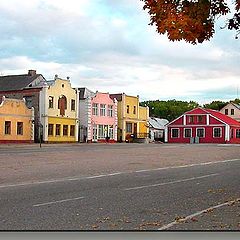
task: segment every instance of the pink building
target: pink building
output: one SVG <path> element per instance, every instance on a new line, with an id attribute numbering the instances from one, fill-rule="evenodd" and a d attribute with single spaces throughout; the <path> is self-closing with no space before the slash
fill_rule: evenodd
<path id="1" fill-rule="evenodd" d="M 79 142 L 105 142 L 107 137 L 109 138 L 109 142 L 113 142 L 117 141 L 117 99 L 112 100 L 109 95 L 109 93 L 103 93 L 97 92 L 95 93 L 86 88 L 79 88 L 80 93 L 79 96 L 79 119 L 80 123 L 79 136 Z"/>

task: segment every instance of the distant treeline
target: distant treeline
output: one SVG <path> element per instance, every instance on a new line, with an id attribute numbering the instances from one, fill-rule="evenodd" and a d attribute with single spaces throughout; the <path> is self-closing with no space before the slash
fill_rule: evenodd
<path id="1" fill-rule="evenodd" d="M 212 101 L 212 102 L 208 104 L 204 104 L 203 106 L 194 101 L 179 101 L 174 99 L 172 100 L 163 101 L 157 100 L 145 101 L 140 103 L 141 106 L 148 106 L 149 108 L 149 113 L 150 117 L 154 117 L 163 118 L 168 120 L 171 121 L 182 115 L 184 112 L 189 111 L 197 107 L 202 107 L 217 110 L 219 110 L 228 104 L 229 102 L 219 101 Z M 231 102 L 237 103 L 235 104 L 240 104 L 240 99 L 237 99 L 230 101 Z"/>

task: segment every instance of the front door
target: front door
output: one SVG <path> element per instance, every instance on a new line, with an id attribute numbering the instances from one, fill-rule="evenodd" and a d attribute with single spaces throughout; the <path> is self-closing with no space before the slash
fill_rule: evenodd
<path id="1" fill-rule="evenodd" d="M 97 132 L 97 127 L 95 124 L 93 127 L 93 141 L 96 142 L 97 142 L 97 137 L 98 139 Z"/>
<path id="2" fill-rule="evenodd" d="M 137 133 L 137 123 L 134 123 L 134 132 L 133 132 L 135 136 Z"/>

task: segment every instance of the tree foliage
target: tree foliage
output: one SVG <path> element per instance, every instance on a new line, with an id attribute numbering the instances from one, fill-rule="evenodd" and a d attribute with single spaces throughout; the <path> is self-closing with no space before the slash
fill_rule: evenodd
<path id="1" fill-rule="evenodd" d="M 218 111 L 231 102 L 238 104 L 240 104 L 240 99 L 237 98 L 228 102 L 215 100 L 202 106 L 198 103 L 194 101 L 188 101 L 190 102 L 185 101 L 181 101 L 173 99 L 173 100 L 162 101 L 158 100 L 145 101 L 140 103 L 141 106 L 148 106 L 149 108 L 149 113 L 150 117 L 154 117 L 167 119 L 167 120 L 171 121 L 182 115 L 184 113 L 193 109 L 197 107 L 201 107 L 216 110 Z"/>
<path id="2" fill-rule="evenodd" d="M 167 119 L 167 120 L 171 121 L 180 116 L 184 113 L 184 112 L 189 111 L 199 106 L 200 105 L 196 102 L 192 101 L 186 102 L 188 101 L 178 101 L 174 99 L 173 100 L 163 101 L 156 100 L 154 101 L 146 101 L 141 103 L 142 106 L 148 106 L 149 108 L 149 114 L 151 117 L 155 117 Z"/>
<path id="3" fill-rule="evenodd" d="M 211 103 L 205 104 L 202 106 L 205 108 L 216 110 L 218 111 L 228 104 L 228 102 L 218 101 L 212 101 Z"/>
<path id="4" fill-rule="evenodd" d="M 158 34 L 166 34 L 170 41 L 177 41 L 184 40 L 187 42 L 194 44 L 201 43 L 211 38 L 215 32 L 214 28 L 215 20 L 219 17 L 230 13 L 229 0 L 140 0 L 144 2 L 143 10 L 148 10 L 150 17 L 150 25 L 156 25 Z M 240 34 L 240 0 L 232 0 L 235 7 L 230 19 L 227 20 L 226 25 L 228 29 L 236 31 L 236 39 L 238 34 Z"/>

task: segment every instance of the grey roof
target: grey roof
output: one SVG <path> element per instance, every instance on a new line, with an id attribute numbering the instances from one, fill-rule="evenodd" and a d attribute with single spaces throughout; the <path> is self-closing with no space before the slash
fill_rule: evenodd
<path id="1" fill-rule="evenodd" d="M 167 119 L 163 119 L 152 117 L 150 117 L 149 120 L 150 127 L 151 127 L 155 129 L 164 129 L 165 127 L 169 122 Z"/>
<path id="2" fill-rule="evenodd" d="M 240 110 L 240 105 L 239 105 L 235 103 L 231 102 L 232 106 L 233 105 Z"/>
<path id="3" fill-rule="evenodd" d="M 96 94 L 94 92 L 85 87 L 81 88 L 77 88 L 79 91 L 79 100 L 83 100 L 87 98 L 88 97 L 92 97 Z"/>
<path id="4" fill-rule="evenodd" d="M 55 80 L 48 80 L 46 83 L 50 86 L 54 85 L 55 84 Z"/>
<path id="5" fill-rule="evenodd" d="M 16 75 L 0 76 L 0 91 L 20 90 L 21 90 L 29 86 L 34 80 L 43 75 L 39 74 L 36 74 L 32 76 L 33 75 L 26 74 L 22 74 L 24 75 Z"/>

